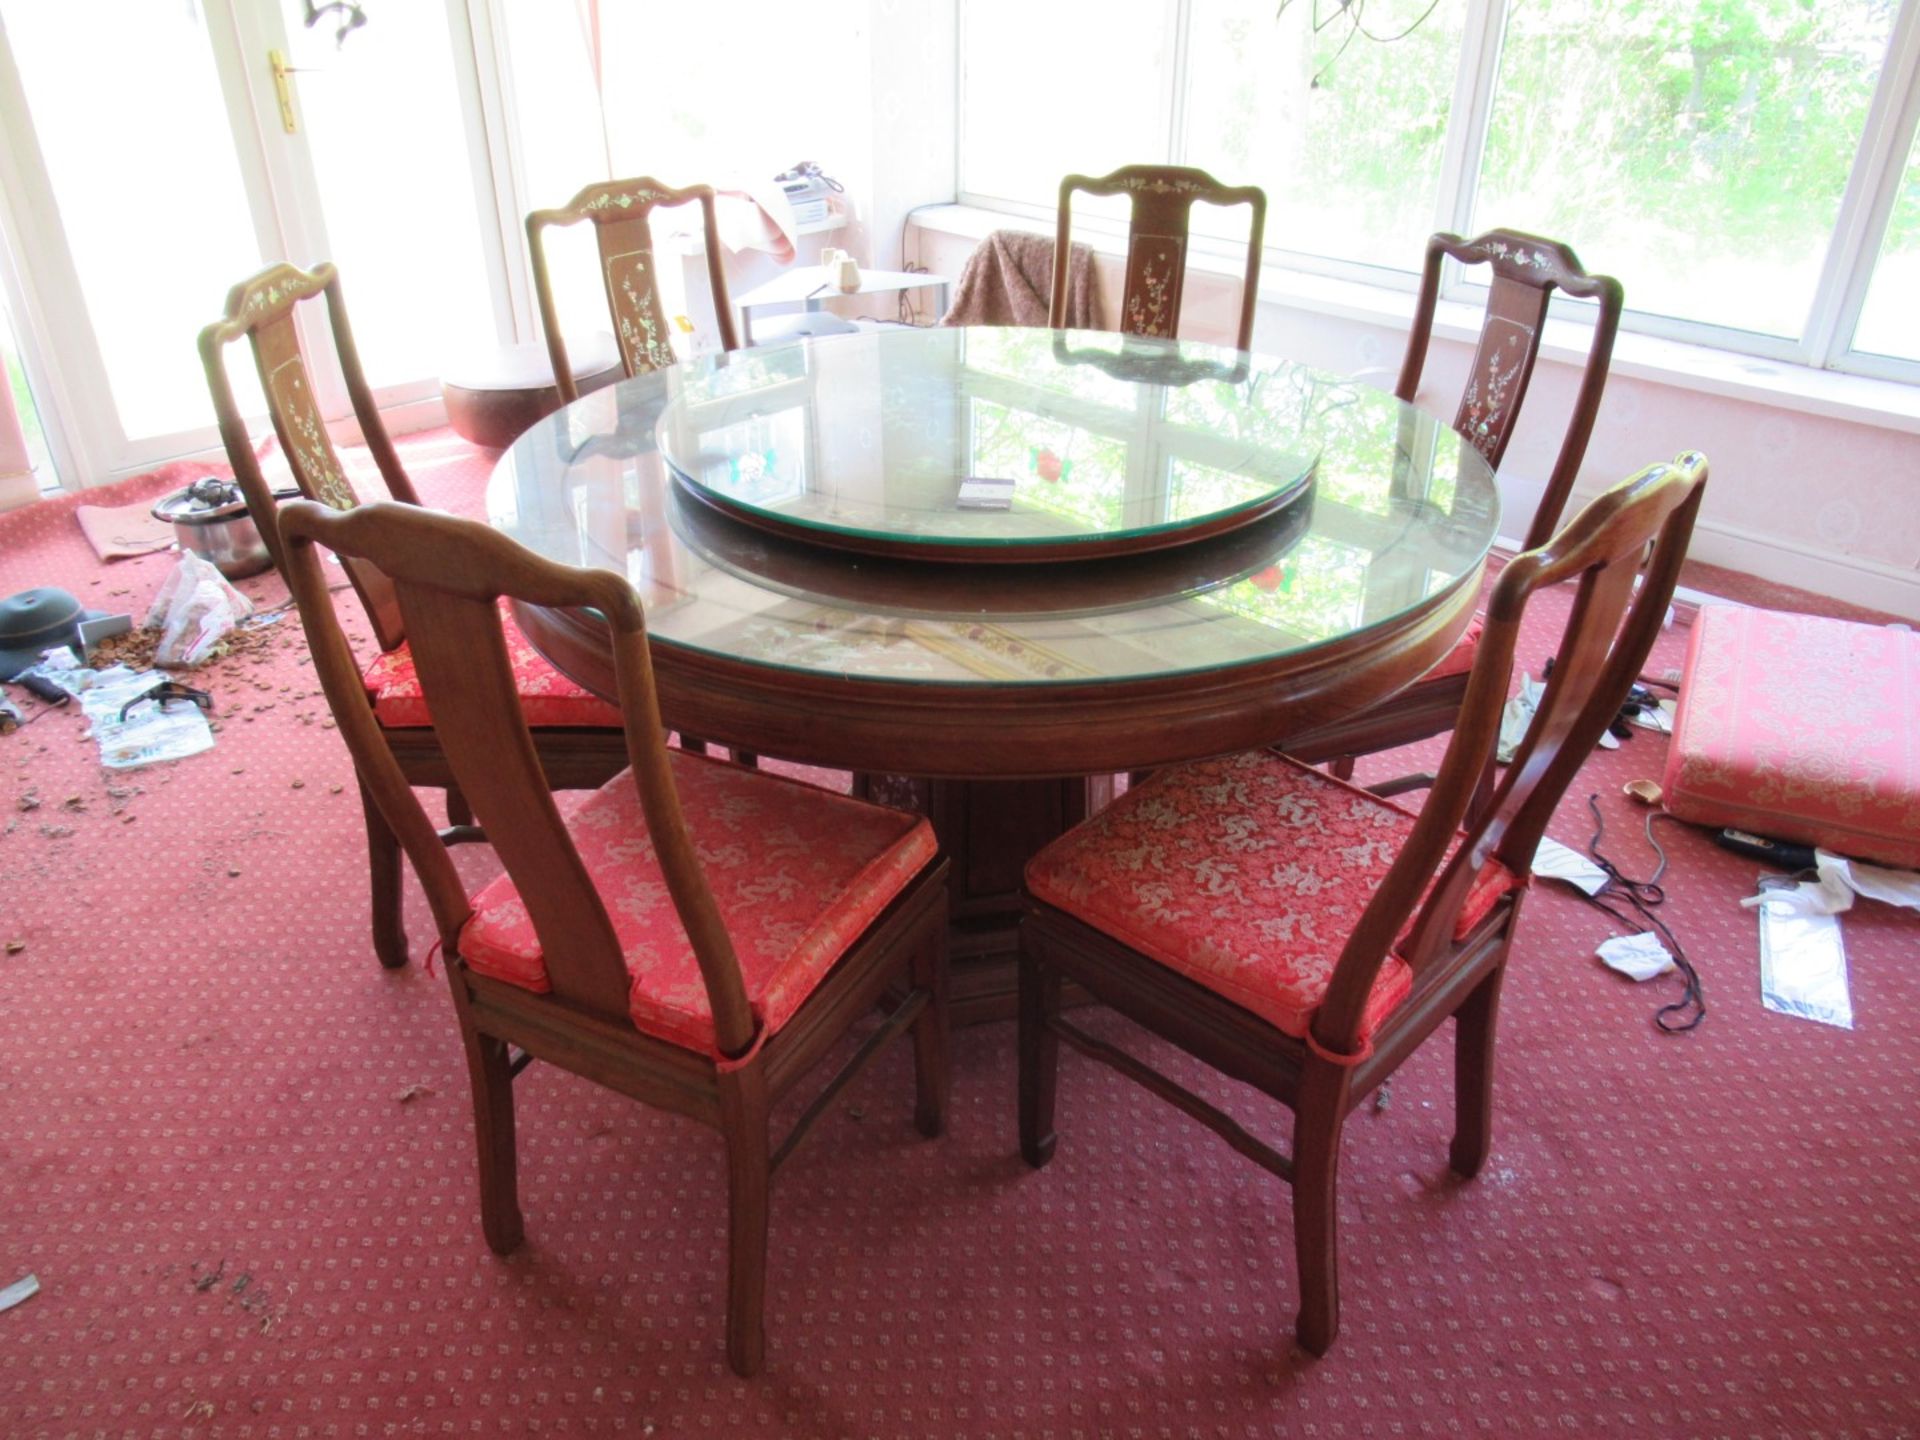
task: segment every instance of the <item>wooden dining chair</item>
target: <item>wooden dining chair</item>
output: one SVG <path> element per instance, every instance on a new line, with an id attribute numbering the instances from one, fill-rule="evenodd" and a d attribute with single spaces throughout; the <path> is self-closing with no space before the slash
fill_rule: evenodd
<path id="1" fill-rule="evenodd" d="M 357 767 L 421 877 L 438 929 L 472 1080 L 484 1238 L 501 1255 L 521 1245 L 512 1084 L 533 1058 L 721 1130 L 729 1179 L 727 1357 L 741 1376 L 762 1368 L 769 1179 L 835 1097 L 886 1043 L 911 1028 L 916 1055 L 916 1125 L 925 1136 L 942 1132 L 947 1094 L 946 869 L 926 820 L 787 779 L 666 747 L 641 604 L 623 575 L 553 564 L 479 523 L 385 502 L 341 512 L 296 500 L 281 515 L 294 593 L 313 643 L 316 668 Z M 376 567 L 389 578 L 452 770 L 505 867 L 504 874 L 470 893 L 361 695 L 360 678 L 328 594 L 315 544 Z M 521 708 L 499 608 L 506 598 L 546 607 L 589 608 L 606 619 L 631 766 L 562 819 Z M 769 1110 L 890 993 L 903 996 L 775 1146 L 770 1144 Z"/>
<path id="2" fill-rule="evenodd" d="M 1481 330 L 1452 426 L 1496 469 L 1504 457 L 1533 374 L 1551 298 L 1555 291 L 1596 302 L 1593 330 L 1578 389 L 1543 496 L 1526 532 L 1523 549 L 1537 549 L 1553 535 L 1584 460 L 1604 390 L 1623 305 L 1623 288 L 1612 276 L 1587 274 L 1572 249 L 1556 241 L 1507 230 L 1494 230 L 1468 241 L 1444 232 L 1430 237 L 1411 331 L 1395 393 L 1404 402 L 1415 403 L 1424 369 L 1446 259 L 1489 267 L 1489 291 Z M 1481 627 L 1474 623 L 1449 655 L 1427 676 L 1380 705 L 1307 734 L 1290 736 L 1278 747 L 1299 759 L 1333 763 L 1337 775 L 1351 776 L 1354 757 L 1422 740 L 1450 729 L 1462 703 Z"/>
<path id="3" fill-rule="evenodd" d="M 1019 1134 L 1024 1158 L 1038 1168 L 1054 1153 L 1056 1074 L 1061 1040 L 1164 1097 L 1292 1187 L 1300 1295 L 1297 1336 L 1307 1351 L 1324 1353 L 1337 1335 L 1336 1181 L 1343 1120 L 1451 1017 L 1456 1021 L 1453 1170 L 1471 1178 L 1490 1153 L 1497 1000 L 1535 851 L 1554 808 L 1616 713 L 1660 631 L 1703 493 L 1707 463 L 1692 452 L 1643 471 L 1599 496 L 1556 536 L 1508 563 L 1494 588 L 1459 722 L 1427 803 L 1418 813 L 1266 749 L 1162 770 L 1039 853 L 1025 870 L 1029 912 L 1021 926 Z M 1290 1153 L 1282 1153 L 1213 1105 L 1060 1013 L 1063 978 L 1230 1077 L 1275 1098 L 1294 1112 Z M 1569 616 L 1537 715 L 1487 807 L 1462 826 L 1494 753 L 1523 613 L 1538 592 L 1575 581 Z"/>
<path id="4" fill-rule="evenodd" d="M 1168 338 L 1176 337 L 1182 305 L 1192 205 L 1197 201 L 1224 206 L 1243 204 L 1250 206 L 1250 226 L 1236 348 L 1250 350 L 1262 256 L 1266 196 L 1257 186 L 1227 186 L 1202 170 L 1182 166 L 1127 165 L 1099 178 L 1072 173 L 1061 180 L 1049 325 L 1056 329 L 1066 327 L 1072 196 L 1077 192 L 1095 196 L 1128 195 L 1131 207 L 1120 330 L 1128 334 Z"/>
<path id="5" fill-rule="evenodd" d="M 398 501 L 418 506 L 418 495 L 390 440 L 361 367 L 335 267 L 322 261 L 310 273 L 281 262 L 232 288 L 222 318 L 201 330 L 198 344 L 228 460 L 281 577 L 291 580 L 276 520 L 278 501 L 262 470 L 226 370 L 224 347 L 245 337 L 250 342 L 274 430 L 301 495 L 344 511 L 361 503 L 320 414 L 296 319 L 300 305 L 323 295 L 333 343 L 355 420 L 389 494 Z M 452 840 L 480 839 L 432 725 L 391 583 L 377 568 L 348 557 L 342 565 L 361 602 L 380 650 L 361 676 L 363 704 L 388 734 L 390 749 L 411 784 L 444 789 Z M 508 632 L 517 690 L 532 719 L 543 771 L 557 789 L 595 789 L 627 765 L 620 712 L 552 668 L 511 625 Z M 381 964 L 393 969 L 407 964 L 400 845 L 369 795 L 362 776 L 361 793 L 368 840 L 373 945 Z"/>
<path id="6" fill-rule="evenodd" d="M 701 209 L 708 275 L 722 350 L 739 349 L 718 228 L 715 191 L 706 184 L 673 189 L 650 177 L 594 183 L 582 189 L 562 208 L 532 211 L 525 222 L 537 299 L 557 387 L 564 403 L 577 398 L 551 283 L 545 247 L 546 230 L 591 221 L 608 305 L 626 375 L 631 378 L 675 363 L 668 321 L 660 296 L 650 219 L 655 209 L 697 202 Z"/>

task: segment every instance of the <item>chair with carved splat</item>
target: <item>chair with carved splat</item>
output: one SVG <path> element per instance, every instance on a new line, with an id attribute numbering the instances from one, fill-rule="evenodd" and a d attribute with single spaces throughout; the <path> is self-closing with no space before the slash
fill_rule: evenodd
<path id="1" fill-rule="evenodd" d="M 361 503 L 320 413 L 298 327 L 299 306 L 323 296 L 334 348 L 353 414 L 390 496 L 416 506 L 419 497 L 388 435 L 361 366 L 334 265 L 322 261 L 309 273 L 282 262 L 233 287 L 222 318 L 202 330 L 198 343 L 227 455 L 251 514 L 283 578 L 287 577 L 286 552 L 276 524 L 278 501 L 264 475 L 225 369 L 225 346 L 243 338 L 249 340 L 275 431 L 300 494 L 343 511 Z M 342 561 L 381 649 L 361 676 L 364 698 L 411 784 L 445 790 L 451 840 L 480 840 L 436 734 L 415 669 L 391 583 L 378 569 L 355 558 Z M 519 693 L 533 723 L 542 767 L 555 789 L 595 788 L 627 765 L 620 712 L 552 668 L 509 621 L 507 634 Z M 381 965 L 396 969 L 408 961 L 402 902 L 400 845 L 368 793 L 362 776 L 361 791 L 368 840 L 373 944 Z"/>
<path id="2" fill-rule="evenodd" d="M 1077 192 L 1095 196 L 1128 196 L 1131 208 L 1120 331 L 1135 335 L 1172 338 L 1177 334 L 1183 298 L 1192 205 L 1198 201 L 1220 206 L 1249 205 L 1250 225 L 1236 347 L 1244 351 L 1250 348 L 1262 256 L 1266 195 L 1256 186 L 1229 187 L 1204 171 L 1191 167 L 1130 164 L 1099 178 L 1070 173 L 1060 185 L 1050 323 L 1056 330 L 1065 327 L 1072 196 Z"/>
<path id="3" fill-rule="evenodd" d="M 517 1250 L 525 1232 L 516 1187 L 514 1077 L 534 1059 L 719 1130 L 724 1140 L 728 1229 L 727 1357 L 743 1377 L 761 1369 L 770 1181 L 796 1145 L 886 1043 L 911 1031 L 916 1059 L 914 1123 L 927 1137 L 942 1133 L 948 1092 L 946 864 L 925 819 L 665 746 L 643 608 L 623 574 L 548 562 L 481 524 L 397 504 L 370 504 L 344 513 L 294 500 L 283 521 L 293 590 L 313 643 L 315 668 L 360 772 L 419 873 L 438 927 L 468 1063 L 477 1141 L 482 1232 L 496 1254 Z M 332 606 L 316 545 L 370 562 L 391 579 L 454 774 L 494 840 L 505 871 L 474 892 L 465 884 L 358 693 L 358 674 Z M 508 598 L 544 607 L 592 610 L 604 619 L 632 765 L 562 816 L 549 793 L 516 690 L 498 607 Z M 891 995 L 899 997 L 775 1145 L 769 1113 Z"/>
<path id="4" fill-rule="evenodd" d="M 1021 925 L 1019 1127 L 1023 1156 L 1037 1168 L 1053 1156 L 1059 1042 L 1113 1067 L 1209 1127 L 1237 1151 L 1291 1184 L 1300 1294 L 1297 1338 L 1308 1351 L 1324 1354 L 1338 1333 L 1336 1183 L 1344 1118 L 1454 1019 L 1455 1123 L 1449 1161 L 1462 1178 L 1475 1175 L 1490 1155 L 1495 1024 L 1503 977 L 1533 857 L 1553 811 L 1611 721 L 1659 635 L 1705 488 L 1706 460 L 1693 452 L 1645 470 L 1600 495 L 1546 544 L 1518 555 L 1499 575 L 1458 723 L 1430 797 L 1419 813 L 1266 749 L 1164 769 L 1041 851 L 1025 868 L 1028 914 Z M 1134 1022 L 1293 1111 L 1290 1154 L 1104 1036 L 1085 1031 L 1060 1011 L 1061 981 L 1070 978 Z M 1473 805 L 1492 766 L 1523 615 L 1532 597 L 1564 581 L 1577 586 L 1541 706 L 1487 807 Z"/>
<path id="5" fill-rule="evenodd" d="M 1484 322 L 1452 425 L 1496 469 L 1505 455 L 1532 378 L 1551 299 L 1555 292 L 1596 302 L 1592 334 L 1579 386 L 1544 493 L 1526 532 L 1523 549 L 1537 548 L 1553 535 L 1585 457 L 1604 390 L 1623 305 L 1622 285 L 1611 276 L 1587 273 L 1570 247 L 1558 242 L 1509 230 L 1492 230 L 1470 241 L 1442 232 L 1429 241 L 1416 311 L 1395 394 L 1405 402 L 1416 401 L 1427 355 L 1445 261 L 1487 266 L 1491 272 Z M 1332 761 L 1341 776 L 1352 774 L 1353 757 L 1416 742 L 1449 730 L 1460 710 L 1481 627 L 1477 620 L 1456 647 L 1430 674 L 1382 704 L 1308 734 L 1287 737 L 1277 748 L 1304 761 Z"/>
<path id="6" fill-rule="evenodd" d="M 531 212 L 525 221 L 537 297 L 557 387 L 564 403 L 577 398 L 554 298 L 545 250 L 545 231 L 589 221 L 593 226 L 601 276 L 626 376 L 648 373 L 675 363 L 668 322 L 661 300 L 650 219 L 656 209 L 697 202 L 701 209 L 707 267 L 722 350 L 736 350 L 738 342 L 718 228 L 715 191 L 705 184 L 676 189 L 648 176 L 587 185 L 563 207 Z"/>

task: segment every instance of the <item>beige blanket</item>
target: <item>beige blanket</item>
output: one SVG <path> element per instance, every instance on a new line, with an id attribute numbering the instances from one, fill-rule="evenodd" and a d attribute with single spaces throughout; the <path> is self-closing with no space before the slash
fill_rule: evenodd
<path id="1" fill-rule="evenodd" d="M 951 304 L 941 323 L 948 326 L 989 325 L 1047 327 L 1055 244 L 1049 237 L 1018 231 L 993 231 L 970 255 L 959 278 Z M 1101 329 L 1091 247 L 1075 242 L 1070 250 L 1066 323 L 1069 328 Z"/>

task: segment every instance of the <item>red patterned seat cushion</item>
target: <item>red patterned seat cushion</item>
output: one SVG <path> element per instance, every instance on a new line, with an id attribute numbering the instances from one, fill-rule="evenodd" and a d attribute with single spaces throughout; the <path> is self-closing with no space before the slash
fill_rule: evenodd
<path id="1" fill-rule="evenodd" d="M 521 632 L 503 600 L 501 607 L 503 630 L 518 693 L 528 725 L 536 727 L 619 728 L 623 722 L 619 709 L 588 691 L 557 670 L 537 652 Z M 409 647 L 403 643 L 397 650 L 380 652 L 364 673 L 362 682 L 372 698 L 375 715 L 382 725 L 392 728 L 420 728 L 432 724 Z"/>
<path id="2" fill-rule="evenodd" d="M 936 855 L 936 843 L 927 820 L 747 768 L 673 750 L 669 755 L 680 800 L 705 873 L 738 957 L 749 1001 L 766 1035 L 777 1033 L 865 928 Z M 630 1009 L 635 1026 L 646 1034 L 710 1055 L 716 1054 L 711 1008 L 695 956 L 666 889 L 630 772 L 622 772 L 567 818 L 574 843 L 608 910 L 631 976 Z M 480 891 L 460 941 L 460 953 L 475 972 L 543 993 L 550 988 L 541 944 L 510 876 L 501 875 Z"/>
<path id="3" fill-rule="evenodd" d="M 1663 780 L 1664 803 L 1680 819 L 1716 826 L 1731 826 L 1895 866 L 1920 867 L 1920 633 L 1848 621 L 1727 605 L 1702 607 L 1693 624 L 1681 698 Z"/>
<path id="4" fill-rule="evenodd" d="M 1256 751 L 1161 771 L 1035 856 L 1025 871 L 1028 893 L 1269 1021 L 1286 1034 L 1303 1038 L 1324 997 L 1344 944 L 1414 827 L 1411 811 L 1273 752 Z M 1390 955 L 1378 973 L 1363 1021 L 1363 1040 L 1411 991 L 1412 973 L 1402 960 Z M 1512 886 L 1504 872 L 1490 869 L 1486 883 L 1476 883 L 1458 925 L 1462 935 Z"/>
<path id="5" fill-rule="evenodd" d="M 1484 617 L 1476 614 L 1451 650 L 1423 679 L 1430 680 L 1465 674 L 1471 670 L 1477 655 L 1477 648 L 1484 629 Z"/>

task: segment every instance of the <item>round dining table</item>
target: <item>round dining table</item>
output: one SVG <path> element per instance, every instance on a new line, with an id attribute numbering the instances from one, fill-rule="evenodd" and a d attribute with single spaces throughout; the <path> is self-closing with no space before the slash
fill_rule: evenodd
<path id="1" fill-rule="evenodd" d="M 862 793 L 927 812 L 953 864 L 955 1019 L 1010 1015 L 1019 878 L 1029 855 L 1099 802 L 1108 776 L 1273 743 L 1354 714 L 1419 678 L 1449 653 L 1470 619 L 1499 517 L 1494 476 L 1479 453 L 1442 420 L 1370 387 L 1299 363 L 1185 342 L 1041 329 L 898 327 L 699 358 L 588 394 L 535 426 L 501 455 L 486 494 L 490 522 L 545 558 L 624 573 L 644 603 L 664 722 L 676 731 L 760 755 L 853 772 Z M 615 697 L 607 629 L 596 613 L 519 605 L 515 616 L 532 643 L 562 671 L 601 696 Z"/>

